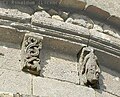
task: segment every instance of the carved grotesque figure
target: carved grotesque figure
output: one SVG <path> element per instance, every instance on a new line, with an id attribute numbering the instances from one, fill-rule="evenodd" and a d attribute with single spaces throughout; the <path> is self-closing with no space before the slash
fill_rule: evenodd
<path id="1" fill-rule="evenodd" d="M 94 88 L 98 88 L 99 81 L 100 69 L 98 63 L 97 57 L 94 53 L 93 51 L 94 50 L 90 51 L 90 53 L 85 56 L 84 57 L 82 64 L 81 73 L 81 78 L 82 76 L 81 81 L 81 85 L 83 85 L 90 86 Z"/>

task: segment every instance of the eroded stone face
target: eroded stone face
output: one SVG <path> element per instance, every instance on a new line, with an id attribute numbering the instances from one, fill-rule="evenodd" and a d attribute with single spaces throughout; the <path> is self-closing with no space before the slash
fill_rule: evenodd
<path id="1" fill-rule="evenodd" d="M 85 73 L 86 73 L 87 80 L 90 82 L 92 83 L 90 84 L 93 84 L 98 80 L 100 71 L 99 67 L 97 63 L 97 58 L 93 52 L 90 52 L 90 53 L 86 55 L 84 59 L 84 64 L 83 62 L 84 66 L 86 63 L 86 66 L 84 72 Z"/>
<path id="2" fill-rule="evenodd" d="M 100 70 L 98 62 L 97 57 L 94 53 L 92 48 L 83 48 L 83 50 L 81 54 L 81 60 L 80 58 L 81 62 L 81 69 L 80 73 L 81 71 L 81 76 L 80 80 L 81 80 L 80 84 L 83 85 L 85 85 L 90 86 L 94 88 L 98 88 L 99 78 L 100 74 Z"/>
<path id="3" fill-rule="evenodd" d="M 41 69 L 40 64 L 40 60 L 41 62 L 39 55 L 40 57 L 40 51 L 42 48 L 42 42 L 43 38 L 34 34 L 33 35 L 31 34 L 26 34 L 24 40 L 22 48 L 22 53 L 23 61 L 22 59 L 23 63 L 21 63 L 25 66 L 23 66 L 23 70 L 31 73 L 37 75 L 39 75 L 39 73 Z"/>

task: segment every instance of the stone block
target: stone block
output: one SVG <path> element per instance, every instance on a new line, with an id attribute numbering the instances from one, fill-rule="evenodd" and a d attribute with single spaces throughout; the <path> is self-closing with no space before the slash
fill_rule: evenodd
<path id="1" fill-rule="evenodd" d="M 119 90 L 120 86 L 120 74 L 119 73 L 105 67 L 101 66 L 102 73 L 101 74 L 100 79 L 99 83 L 100 81 L 100 89 L 103 91 L 105 91 L 114 95 L 118 95 L 116 96 L 119 97 L 120 95 L 120 88 Z"/>
<path id="2" fill-rule="evenodd" d="M 8 7 L 9 8 L 3 8 L 5 7 L 1 8 L 0 9 L 0 16 L 1 18 L 15 21 L 22 22 L 30 22 L 31 16 L 29 14 L 25 13 L 22 12 L 17 9 L 12 9 Z"/>
<path id="3" fill-rule="evenodd" d="M 13 97 L 13 94 L 10 93 L 0 92 L 0 97 Z"/>
<path id="4" fill-rule="evenodd" d="M 19 44 L 19 47 L 21 45 L 24 35 L 26 32 L 22 31 L 23 32 L 17 31 L 18 30 L 9 26 L 2 26 L 1 24 L 0 29 L 0 41 L 5 42 L 17 44 Z"/>
<path id="5" fill-rule="evenodd" d="M 110 93 L 104 91 L 96 90 L 96 97 L 119 97 L 115 95 L 114 94 Z"/>
<path id="6" fill-rule="evenodd" d="M 39 95 L 39 97 L 95 97 L 95 91 L 91 88 L 84 87 L 79 85 L 77 85 L 70 83 L 58 81 L 51 79 L 36 77 L 34 77 L 33 82 L 33 94 L 35 95 Z"/>
<path id="7" fill-rule="evenodd" d="M 37 17 L 34 15 L 33 14 L 32 20 L 32 24 L 36 26 L 40 26 L 52 29 L 60 31 L 64 31 L 64 33 L 69 34 L 77 35 L 83 37 L 87 38 L 86 37 L 88 38 L 89 36 L 89 30 L 86 28 L 76 25 L 64 22 L 59 21 L 54 19 L 42 17 Z M 83 41 L 86 42 L 86 40 Z"/>
<path id="8" fill-rule="evenodd" d="M 37 11 L 39 12 L 35 12 L 34 15 L 35 18 L 43 17 L 50 18 L 51 16 L 45 11 Z"/>
<path id="9" fill-rule="evenodd" d="M 92 5 L 97 7 L 111 14 L 112 15 L 118 16 L 119 18 L 120 14 L 120 7 L 119 4 L 120 6 L 120 1 L 118 0 L 113 0 L 115 1 L 109 0 L 110 1 L 102 0 L 103 1 L 99 0 L 86 0 L 87 6 Z M 95 10 L 97 10 L 97 9 L 94 10 L 90 10 L 93 11 L 95 12 Z M 103 2 L 104 2 L 104 3 L 103 4 Z M 94 6 L 94 8 L 95 8 L 95 7 Z"/>
<path id="10" fill-rule="evenodd" d="M 62 0 L 61 2 L 60 0 L 60 4 L 59 2 L 60 6 L 68 7 L 69 9 L 72 8 L 82 10 L 84 9 L 86 4 L 85 0 L 68 0 L 70 1 L 66 0 Z"/>
<path id="11" fill-rule="evenodd" d="M 66 55 L 64 54 L 71 56 L 73 56 L 73 58 L 78 58 L 76 57 L 79 51 L 85 46 L 87 45 L 81 43 L 79 44 L 75 42 L 64 39 L 53 37 L 44 37 L 43 46 L 43 50 L 46 49 L 44 50 L 49 49 L 47 50 L 51 49 L 50 50 Z"/>
<path id="12" fill-rule="evenodd" d="M 0 59 L 0 68 L 8 69 L 13 70 L 21 71 L 20 61 L 21 59 L 20 55 L 21 53 L 19 49 L 18 48 L 19 46 L 14 44 L 8 43 L 4 43 L 0 42 L 0 54 L 1 52 Z"/>
<path id="13" fill-rule="evenodd" d="M 76 57 L 62 53 L 51 50 L 42 50 L 41 57 L 42 57 L 41 64 L 43 67 L 42 72 L 41 70 L 41 75 L 45 77 L 49 77 L 48 78 L 60 80 L 74 83 L 78 84 L 79 82 L 79 78 L 77 68 L 77 55 Z"/>
<path id="14" fill-rule="evenodd" d="M 31 76 L 30 75 L 23 72 L 20 72 L 3 69 L 0 69 L 0 91 L 6 92 L 17 93 L 26 94 L 30 94 L 31 92 Z"/>
<path id="15" fill-rule="evenodd" d="M 120 17 L 112 16 L 107 20 L 112 24 L 116 24 L 114 25 L 117 26 L 119 29 L 120 27 Z M 119 12 L 118 11 L 118 13 L 119 13 Z"/>
<path id="16" fill-rule="evenodd" d="M 109 16 L 110 18 L 110 16 L 109 12 L 106 11 L 97 7 L 96 5 L 88 5 L 90 6 L 86 7 L 85 11 L 88 13 L 90 14 L 88 15 L 94 16 L 96 18 L 103 20 L 107 19 Z"/>

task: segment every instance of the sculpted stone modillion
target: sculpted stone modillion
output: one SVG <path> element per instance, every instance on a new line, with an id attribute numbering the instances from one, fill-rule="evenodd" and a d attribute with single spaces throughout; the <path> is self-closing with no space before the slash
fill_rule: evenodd
<path id="1" fill-rule="evenodd" d="M 22 51 L 22 59 L 23 63 L 21 64 L 25 65 L 23 67 L 23 71 L 26 71 L 36 75 L 39 75 L 40 73 L 41 68 L 40 65 L 41 60 L 40 59 L 40 51 L 42 48 L 42 43 L 43 37 L 39 36 L 40 35 L 30 34 L 26 34 L 23 42 Z"/>
<path id="2" fill-rule="evenodd" d="M 94 50 L 92 48 L 86 47 L 87 48 L 83 48 L 80 58 L 80 61 L 79 61 L 81 65 L 80 72 L 80 84 L 83 85 L 89 86 L 94 88 L 98 88 L 99 86 L 99 80 L 100 70 L 97 57 L 94 53 Z"/>

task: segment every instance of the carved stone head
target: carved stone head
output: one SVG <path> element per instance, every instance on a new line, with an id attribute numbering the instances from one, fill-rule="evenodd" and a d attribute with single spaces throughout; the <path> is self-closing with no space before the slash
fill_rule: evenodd
<path id="1" fill-rule="evenodd" d="M 91 53 L 92 56 L 90 57 L 89 58 L 86 63 L 86 69 L 85 67 L 86 71 L 85 69 L 86 75 L 86 79 L 92 84 L 94 84 L 98 82 L 100 73 L 100 69 L 98 65 L 97 58 L 95 55 Z"/>
<path id="2" fill-rule="evenodd" d="M 98 62 L 97 57 L 94 53 L 92 49 L 91 51 L 90 49 L 89 54 L 87 50 L 89 49 L 86 50 L 85 48 L 84 53 L 86 53 L 86 52 L 88 53 L 84 55 L 86 56 L 83 57 L 82 66 L 83 66 L 82 70 L 83 82 L 81 82 L 85 84 L 84 85 L 90 86 L 96 88 L 97 88 L 99 82 L 100 70 Z"/>

